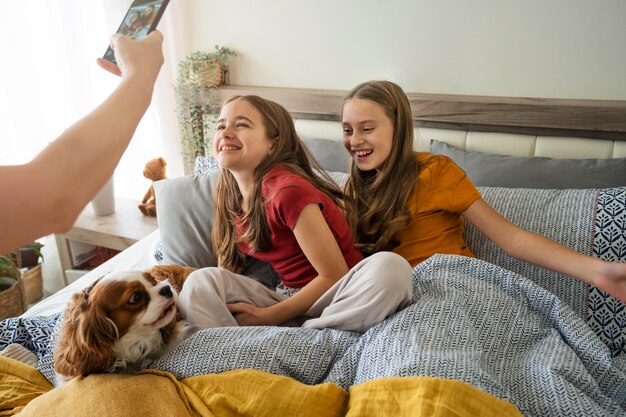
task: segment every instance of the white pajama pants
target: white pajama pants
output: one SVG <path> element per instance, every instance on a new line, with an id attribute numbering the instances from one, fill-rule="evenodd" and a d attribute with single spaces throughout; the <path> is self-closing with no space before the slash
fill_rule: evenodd
<path id="1" fill-rule="evenodd" d="M 332 328 L 349 331 L 364 332 L 411 302 L 413 297 L 412 284 L 412 270 L 409 263 L 403 257 L 391 252 L 379 252 L 361 261 L 339 280 L 311 306 L 305 314 L 306 320 L 301 327 L 310 328 Z M 236 274 L 222 268 L 212 267 L 194 271 L 186 280 L 179 297 L 179 305 L 182 313 L 197 330 L 215 327 L 237 326 L 237 322 L 227 308 L 226 304 L 242 302 L 253 304 L 258 307 L 268 307 L 290 297 L 289 289 L 279 287 L 275 291 L 246 276 Z"/>

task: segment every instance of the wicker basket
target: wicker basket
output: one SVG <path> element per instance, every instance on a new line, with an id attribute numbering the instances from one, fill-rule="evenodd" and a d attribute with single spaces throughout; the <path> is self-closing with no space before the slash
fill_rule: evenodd
<path id="1" fill-rule="evenodd" d="M 192 87 L 205 87 L 209 88 L 218 86 L 222 84 L 222 66 L 219 60 L 204 60 L 192 61 L 185 78 L 185 84 Z"/>
<path id="2" fill-rule="evenodd" d="M 15 270 L 15 275 L 17 277 L 17 282 L 9 288 L 1 292 L 0 293 L 0 321 L 6 318 L 18 316 L 25 312 L 28 306 L 28 303 L 23 280 L 20 275 L 19 271 Z"/>
<path id="3" fill-rule="evenodd" d="M 29 269 L 22 274 L 22 278 L 27 299 L 28 303 L 31 304 L 41 299 L 43 295 L 43 281 L 41 264 L 36 266 Z"/>

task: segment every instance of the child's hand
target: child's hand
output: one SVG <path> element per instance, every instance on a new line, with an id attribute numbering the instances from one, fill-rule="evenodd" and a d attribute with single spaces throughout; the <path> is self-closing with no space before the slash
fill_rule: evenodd
<path id="1" fill-rule="evenodd" d="M 622 302 L 626 303 L 626 263 L 613 262 L 613 263 L 606 262 L 603 269 L 602 274 L 597 277 L 596 278 L 593 283 L 596 286 Z"/>
<path id="2" fill-rule="evenodd" d="M 272 323 L 266 313 L 266 309 L 257 307 L 252 304 L 241 302 L 237 302 L 239 303 L 227 304 L 227 307 L 234 317 L 239 326 L 253 326 L 272 325 L 277 323 Z"/>

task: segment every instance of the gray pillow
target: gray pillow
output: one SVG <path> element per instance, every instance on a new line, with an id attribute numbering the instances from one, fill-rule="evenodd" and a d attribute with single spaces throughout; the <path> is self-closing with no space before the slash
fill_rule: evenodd
<path id="1" fill-rule="evenodd" d="M 553 189 L 580 189 L 617 187 L 626 185 L 626 158 L 604 159 L 558 159 L 543 157 L 520 157 L 490 154 L 473 151 L 469 151 L 435 140 L 431 140 L 430 148 L 431 152 L 449 157 L 464 170 L 476 186 L 484 186 L 518 188 Z"/>
<path id="2" fill-rule="evenodd" d="M 217 182 L 219 172 L 216 165 L 212 164 L 212 168 L 204 172 L 196 165 L 199 174 L 158 181 L 154 183 L 157 208 L 157 219 L 160 231 L 162 252 L 162 263 L 186 265 L 197 268 L 216 266 L 217 262 L 210 243 L 211 228 L 214 214 L 213 197 L 213 190 Z M 250 257 L 244 268 L 243 274 L 252 278 L 271 288 L 275 288 L 280 281 L 279 277 L 270 265 Z M 207 163 L 212 162 L 205 158 L 201 160 Z"/>
<path id="3" fill-rule="evenodd" d="M 333 172 L 349 172 L 350 162 L 350 156 L 344 147 L 342 142 L 328 139 L 312 138 L 305 138 L 303 140 L 323 169 Z"/>
<path id="4" fill-rule="evenodd" d="M 212 194 L 220 171 L 215 171 L 204 174 L 174 178 L 154 182 L 157 210 L 157 220 L 160 231 L 164 263 L 168 264 L 172 263 L 190 266 L 197 268 L 216 266 L 217 262 L 211 248 L 210 239 L 210 234 L 214 211 Z"/>

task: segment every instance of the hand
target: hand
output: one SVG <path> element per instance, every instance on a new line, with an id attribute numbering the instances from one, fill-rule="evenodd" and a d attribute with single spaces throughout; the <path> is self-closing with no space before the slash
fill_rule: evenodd
<path id="1" fill-rule="evenodd" d="M 239 326 L 252 326 L 273 325 L 265 313 L 268 311 L 264 308 L 260 308 L 252 304 L 241 302 L 237 302 L 239 303 L 227 304 L 227 307 L 234 317 Z"/>
<path id="2" fill-rule="evenodd" d="M 160 32 L 155 30 L 145 37 L 140 40 L 133 40 L 124 35 L 118 34 L 114 34 L 111 39 L 111 46 L 114 51 L 117 65 L 103 58 L 97 58 L 98 65 L 109 72 L 119 76 L 125 76 L 135 74 L 153 84 L 164 61 L 162 50 L 163 36 Z"/>
<path id="3" fill-rule="evenodd" d="M 626 263 L 612 262 L 606 262 L 601 274 L 595 278 L 594 284 L 599 288 L 622 302 L 626 303 Z"/>

